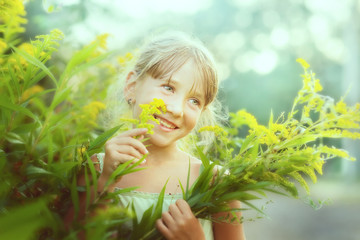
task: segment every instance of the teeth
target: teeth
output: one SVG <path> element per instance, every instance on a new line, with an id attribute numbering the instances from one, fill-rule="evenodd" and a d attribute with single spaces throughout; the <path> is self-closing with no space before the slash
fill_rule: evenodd
<path id="1" fill-rule="evenodd" d="M 160 118 L 156 118 L 160 121 L 160 124 L 166 127 L 171 129 L 175 129 L 177 127 L 165 121 Z"/>

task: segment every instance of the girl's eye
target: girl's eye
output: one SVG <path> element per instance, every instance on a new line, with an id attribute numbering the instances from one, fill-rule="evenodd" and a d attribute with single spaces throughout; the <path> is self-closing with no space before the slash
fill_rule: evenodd
<path id="1" fill-rule="evenodd" d="M 163 87 L 165 90 L 173 92 L 174 91 L 173 87 L 172 87 L 168 85 L 164 85 Z"/>
<path id="2" fill-rule="evenodd" d="M 200 102 L 196 99 L 191 99 L 189 100 L 191 104 L 199 106 L 197 105 L 200 105 Z"/>

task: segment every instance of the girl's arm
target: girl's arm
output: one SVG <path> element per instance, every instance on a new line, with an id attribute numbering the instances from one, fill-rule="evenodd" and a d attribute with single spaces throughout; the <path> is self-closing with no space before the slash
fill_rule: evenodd
<path id="1" fill-rule="evenodd" d="M 245 237 L 242 224 L 235 221 L 232 223 L 213 223 L 213 227 L 214 239 L 217 240 L 229 240 L 227 239 L 236 240 L 245 240 Z M 227 212 L 221 212 L 223 213 L 218 213 L 213 215 L 214 218 L 224 217 L 228 217 L 232 218 L 232 217 L 231 213 Z M 233 201 L 229 202 L 229 207 L 232 208 L 237 208 L 237 209 L 241 207 L 239 201 Z M 235 215 L 237 215 L 238 219 L 241 219 L 241 213 L 239 212 Z"/>
<path id="2" fill-rule="evenodd" d="M 105 185 L 109 177 L 119 164 L 123 163 L 127 161 L 135 159 L 139 159 L 147 152 L 146 148 L 140 140 L 144 137 L 141 136 L 146 133 L 148 129 L 133 129 L 122 133 L 106 142 L 105 147 L 105 155 L 103 167 L 101 174 L 98 179 L 98 189 L 90 188 L 90 203 L 93 203 L 99 192 L 102 192 Z M 79 211 L 75 219 L 75 213 L 73 205 L 69 210 L 64 217 L 65 228 L 68 229 L 73 221 L 78 221 L 82 222 L 86 216 L 86 192 L 79 192 Z M 96 171 L 100 172 L 99 161 L 95 154 L 90 158 L 94 164 Z M 78 186 L 85 186 L 85 175 L 81 174 L 78 178 L 77 182 Z M 92 177 L 89 173 L 88 176 L 91 182 Z M 139 136 L 139 139 L 135 139 L 134 136 Z"/>

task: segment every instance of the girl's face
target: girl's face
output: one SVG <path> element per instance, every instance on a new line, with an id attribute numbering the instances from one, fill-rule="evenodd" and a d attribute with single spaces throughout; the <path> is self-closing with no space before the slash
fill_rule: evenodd
<path id="1" fill-rule="evenodd" d="M 155 98 L 161 98 L 165 103 L 167 108 L 167 112 L 159 115 L 154 116 L 160 121 L 160 125 L 154 123 L 154 134 L 150 136 L 151 143 L 160 147 L 164 147 L 176 144 L 176 141 L 182 138 L 191 132 L 196 125 L 204 106 L 205 98 L 200 81 L 202 81 L 198 78 L 197 69 L 192 60 L 188 60 L 182 67 L 171 76 L 171 79 L 155 79 L 148 75 L 143 79 L 136 81 L 134 85 L 134 97 L 135 103 L 133 109 L 133 114 L 134 118 L 138 118 L 141 112 L 140 104 L 148 104 Z"/>

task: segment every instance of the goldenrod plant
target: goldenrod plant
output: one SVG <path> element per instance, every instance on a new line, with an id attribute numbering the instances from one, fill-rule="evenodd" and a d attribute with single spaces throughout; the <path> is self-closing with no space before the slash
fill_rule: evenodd
<path id="1" fill-rule="evenodd" d="M 62 218 L 71 205 L 77 212 L 79 207 L 79 193 L 86 192 L 88 204 L 90 196 L 86 191 L 96 184 L 97 173 L 94 165 L 88 156 L 101 151 L 103 145 L 121 126 L 106 131 L 98 125 L 98 114 L 106 107 L 103 101 L 107 91 L 106 86 L 115 78 L 117 69 L 122 67 L 111 62 L 99 64 L 112 53 L 106 50 L 106 35 L 101 35 L 88 45 L 77 51 L 68 59 L 63 59 L 67 64 L 62 68 L 57 67 L 54 57 L 64 36 L 60 30 L 53 30 L 47 35 L 37 36 L 34 40 L 24 41 L 19 36 L 24 30 L 26 12 L 22 0 L 0 1 L 0 130 L 0 239 L 76 239 L 79 231 L 85 231 L 95 239 L 103 238 L 112 226 L 114 222 L 131 217 L 131 213 L 119 208 L 114 209 L 109 206 L 109 210 L 98 214 L 87 222 L 80 224 L 75 222 L 66 230 Z M 78 183 L 78 175 L 85 171 L 87 177 L 83 186 Z M 91 225 L 99 222 L 98 226 L 94 231 Z M 125 174 L 131 167 L 118 174 Z M 103 81 L 93 81 L 99 78 Z M 110 221 L 104 222 L 104 217 Z M 72 81 L 75 76 L 77 81 Z"/>
<path id="2" fill-rule="evenodd" d="M 343 99 L 336 103 L 331 97 L 320 94 L 322 87 L 319 80 L 315 78 L 315 74 L 309 70 L 309 65 L 304 59 L 297 59 L 304 69 L 303 80 L 303 86 L 296 97 L 291 110 L 288 114 L 283 113 L 275 120 L 272 113 L 267 127 L 259 124 L 254 116 L 244 110 L 240 110 L 235 113 L 230 113 L 231 118 L 227 127 L 213 126 L 202 127 L 198 132 L 211 131 L 217 138 L 211 151 L 204 153 L 204 148 L 198 147 L 198 155 L 204 166 L 202 173 L 192 186 L 184 186 L 179 182 L 183 193 L 183 197 L 188 203 L 196 216 L 214 221 L 244 221 L 236 218 L 236 212 L 251 209 L 258 211 L 262 215 L 267 215 L 254 202 L 254 200 L 266 197 L 266 193 L 270 192 L 294 198 L 299 198 L 298 187 L 303 187 L 306 193 L 310 194 L 308 181 L 317 182 L 317 174 L 323 174 L 322 169 L 327 160 L 339 157 L 353 161 L 356 159 L 351 157 L 346 150 L 323 144 L 323 138 L 343 138 L 360 139 L 360 103 L 353 106 L 347 106 Z M 159 196 L 158 204 L 149 208 L 139 220 L 135 218 L 132 224 L 133 231 L 129 234 L 122 228 L 121 236 L 127 239 L 161 239 L 161 236 L 154 227 L 155 221 L 160 217 L 166 184 Z M 249 207 L 248 208 L 236 209 L 229 209 L 227 202 L 237 199 Z M 232 213 L 228 217 L 220 219 L 213 219 L 212 214 L 227 211 Z M 249 133 L 243 138 L 239 137 L 239 130 L 246 126 Z"/>

